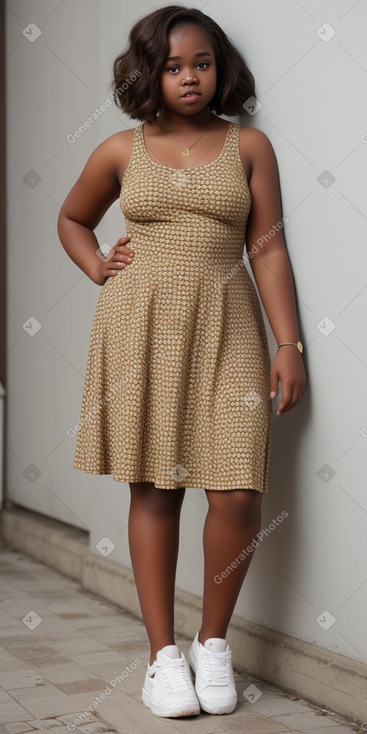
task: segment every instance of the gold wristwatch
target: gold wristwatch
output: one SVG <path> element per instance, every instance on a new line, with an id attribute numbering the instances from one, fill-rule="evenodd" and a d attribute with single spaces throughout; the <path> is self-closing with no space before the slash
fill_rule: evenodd
<path id="1" fill-rule="evenodd" d="M 281 346 L 286 345 L 293 345 L 297 347 L 298 351 L 302 354 L 303 350 L 303 346 L 301 342 L 299 341 L 296 343 L 288 342 L 277 345 L 277 352 Z"/>

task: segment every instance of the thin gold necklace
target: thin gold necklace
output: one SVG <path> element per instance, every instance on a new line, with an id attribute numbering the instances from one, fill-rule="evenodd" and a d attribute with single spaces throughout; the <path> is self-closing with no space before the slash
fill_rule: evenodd
<path id="1" fill-rule="evenodd" d="M 209 122 L 203 133 L 200 136 L 193 144 L 189 146 L 184 148 L 182 155 L 186 157 L 190 156 L 191 152 L 191 148 L 198 142 L 199 142 L 207 130 L 213 118 L 213 116 L 210 112 L 211 116 Z M 158 124 L 163 131 L 164 132 L 175 142 L 182 148 L 182 144 L 178 143 L 167 131 L 159 122 L 159 120 L 157 120 Z"/>

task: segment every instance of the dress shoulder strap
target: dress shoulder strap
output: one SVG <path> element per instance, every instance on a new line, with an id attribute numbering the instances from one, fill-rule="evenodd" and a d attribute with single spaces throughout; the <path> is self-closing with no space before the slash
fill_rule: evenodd
<path id="1" fill-rule="evenodd" d="M 228 138 L 225 147 L 227 155 L 237 161 L 241 161 L 239 151 L 239 143 L 240 125 L 231 121 L 229 124 L 228 134 Z"/>
<path id="2" fill-rule="evenodd" d="M 136 162 L 141 163 L 144 159 L 144 148 L 143 127 L 143 123 L 134 128 L 133 146 L 132 153 L 130 161 L 130 165 L 129 167 L 133 166 Z"/>

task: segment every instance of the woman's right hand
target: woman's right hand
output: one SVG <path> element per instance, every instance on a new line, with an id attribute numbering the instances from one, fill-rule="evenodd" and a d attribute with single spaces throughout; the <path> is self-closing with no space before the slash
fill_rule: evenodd
<path id="1" fill-rule="evenodd" d="M 127 244 L 131 238 L 127 236 L 119 239 L 114 247 L 109 252 L 105 258 L 97 252 L 97 257 L 100 261 L 93 270 L 93 274 L 90 276 L 93 281 L 99 285 L 103 285 L 109 276 L 114 276 L 133 261 L 134 252 Z"/>

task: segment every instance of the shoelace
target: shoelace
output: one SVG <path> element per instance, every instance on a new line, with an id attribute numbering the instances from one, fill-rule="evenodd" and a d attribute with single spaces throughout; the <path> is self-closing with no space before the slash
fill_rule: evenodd
<path id="1" fill-rule="evenodd" d="M 165 663 L 159 667 L 160 672 L 163 679 L 167 686 L 171 691 L 176 690 L 183 690 L 191 687 L 191 682 L 188 678 L 185 659 L 174 659 L 170 662 Z"/>
<path id="2" fill-rule="evenodd" d="M 202 655 L 209 682 L 214 685 L 225 685 L 229 683 L 229 665 L 230 659 L 229 657 L 221 658 L 217 657 L 214 652 L 208 653 L 202 650 Z"/>

